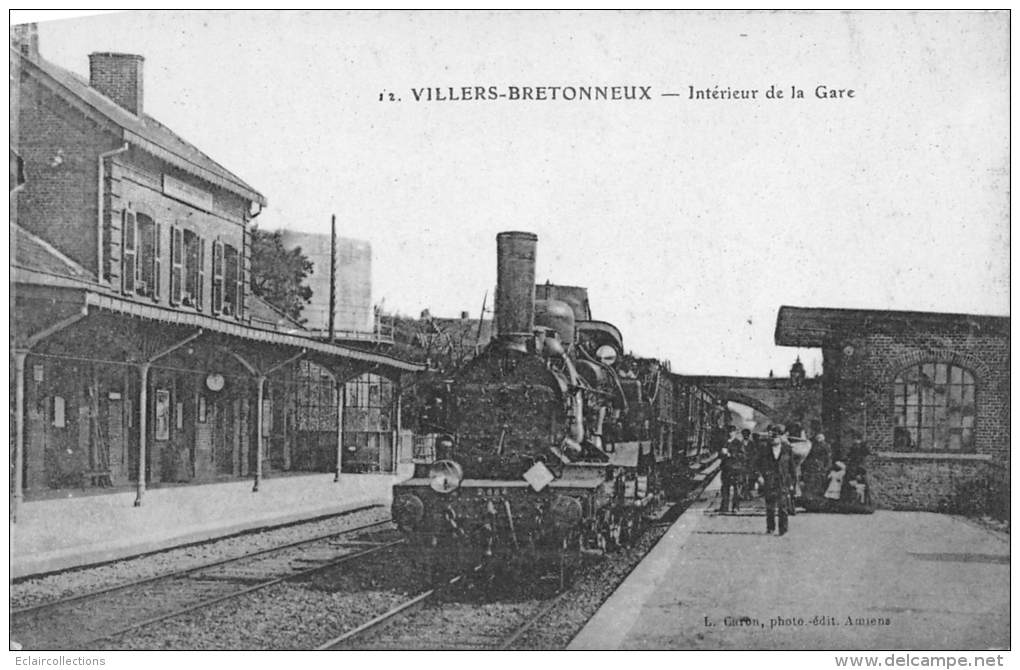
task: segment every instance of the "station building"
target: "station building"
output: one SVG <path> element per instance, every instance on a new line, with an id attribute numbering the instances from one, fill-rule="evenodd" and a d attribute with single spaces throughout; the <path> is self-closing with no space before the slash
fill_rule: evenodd
<path id="1" fill-rule="evenodd" d="M 1002 507 L 1008 513 L 1008 483 L 1010 459 L 1009 317 L 977 315 L 857 309 L 810 308 L 782 306 L 778 315 L 774 341 L 780 346 L 819 347 L 823 353 L 821 416 L 823 429 L 836 453 L 845 453 L 855 439 L 863 439 L 871 452 L 867 460 L 867 476 L 875 503 L 886 508 L 960 512 L 976 505 Z"/>
<path id="2" fill-rule="evenodd" d="M 10 230 L 12 298 L 11 382 L 13 505 L 59 488 L 135 487 L 135 505 L 141 505 L 148 484 L 254 479 L 254 489 L 268 473 L 341 471 L 345 456 L 374 444 L 375 461 L 364 468 L 392 472 L 400 458 L 402 440 L 411 441 L 400 426 L 400 382 L 421 367 L 369 349 L 322 341 L 251 293 L 251 225 L 267 202 L 262 194 L 144 111 L 143 57 L 116 53 L 91 53 L 88 80 L 43 59 L 30 25 L 12 31 L 11 63 L 12 165 Z"/>

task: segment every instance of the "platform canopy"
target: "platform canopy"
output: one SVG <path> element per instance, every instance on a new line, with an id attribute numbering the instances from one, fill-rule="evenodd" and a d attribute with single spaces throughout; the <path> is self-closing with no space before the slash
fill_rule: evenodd
<path id="1" fill-rule="evenodd" d="M 14 253 L 11 264 L 11 279 L 16 286 L 14 297 L 19 308 L 12 324 L 14 349 L 30 349 L 33 343 L 73 322 L 78 323 L 77 339 L 85 339 L 95 354 L 102 330 L 113 330 L 119 317 L 119 329 L 129 334 L 134 326 L 150 327 L 138 334 L 162 334 L 179 339 L 191 333 L 201 332 L 205 339 L 213 338 L 227 347 L 254 348 L 286 358 L 300 351 L 307 358 L 330 368 L 342 366 L 377 370 L 386 375 L 420 371 L 424 366 L 384 354 L 335 344 L 311 337 L 310 333 L 297 331 L 285 322 L 275 325 L 263 320 L 264 327 L 190 311 L 141 302 L 120 296 L 97 280 L 93 274 L 38 237 L 13 224 L 10 228 Z M 91 341 L 84 330 L 92 321 L 99 330 Z"/>

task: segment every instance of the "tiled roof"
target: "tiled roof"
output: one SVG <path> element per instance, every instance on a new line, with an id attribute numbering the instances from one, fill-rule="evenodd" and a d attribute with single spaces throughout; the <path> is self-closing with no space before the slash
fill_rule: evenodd
<path id="1" fill-rule="evenodd" d="M 70 285 L 65 280 L 75 280 L 76 284 L 99 284 L 93 274 L 43 240 L 21 227 L 11 223 L 10 232 L 12 243 L 11 265 L 15 268 L 30 271 L 37 280 L 31 283 L 41 283 L 57 285 Z M 257 296 L 251 295 L 248 304 L 248 312 L 255 326 L 274 330 L 285 333 L 303 334 L 308 332 L 303 326 Z"/>
<path id="2" fill-rule="evenodd" d="M 30 58 L 11 48 L 9 56 L 36 68 L 125 131 L 125 140 L 134 143 L 146 151 L 210 182 L 261 204 L 266 205 L 266 199 L 248 184 L 155 119 L 145 114 L 136 116 L 94 89 L 80 76 L 41 58 Z"/>
<path id="3" fill-rule="evenodd" d="M 421 365 L 378 353 L 361 351 L 348 347 L 323 342 L 310 338 L 300 325 L 283 315 L 256 296 L 252 296 L 248 304 L 254 319 L 251 326 L 234 321 L 165 306 L 147 304 L 111 294 L 108 288 L 99 285 L 91 273 L 39 238 L 14 224 L 10 225 L 12 281 L 78 289 L 86 305 L 92 308 L 106 310 L 172 324 L 196 326 L 208 331 L 249 340 L 306 349 L 320 355 L 350 358 L 397 370 L 418 371 L 422 369 Z"/>
<path id="4" fill-rule="evenodd" d="M 50 244 L 11 222 L 10 227 L 11 253 L 11 266 L 62 278 L 93 283 L 97 283 L 96 277 L 89 271 L 63 254 Z"/>
<path id="5" fill-rule="evenodd" d="M 199 328 L 206 332 L 258 342 L 304 350 L 313 356 L 347 358 L 376 365 L 383 368 L 412 372 L 421 371 L 424 366 L 379 353 L 360 350 L 320 341 L 297 334 L 292 334 L 244 325 L 228 319 L 222 319 L 202 314 L 177 310 L 157 305 L 151 305 L 93 291 L 83 291 L 84 302 L 90 313 L 98 310 L 128 315 L 156 322 Z"/>
<path id="6" fill-rule="evenodd" d="M 816 308 L 782 306 L 779 310 L 775 332 L 775 343 L 781 346 L 817 347 L 825 345 L 829 339 L 843 335 L 863 335 L 877 333 L 890 333 L 957 330 L 1009 336 L 1010 318 L 1005 316 L 864 309 Z"/>
<path id="7" fill-rule="evenodd" d="M 272 328 L 281 332 L 298 333 L 306 333 L 307 329 L 295 320 L 291 318 L 258 296 L 252 294 L 247 304 L 248 314 L 256 325 L 260 325 Z"/>

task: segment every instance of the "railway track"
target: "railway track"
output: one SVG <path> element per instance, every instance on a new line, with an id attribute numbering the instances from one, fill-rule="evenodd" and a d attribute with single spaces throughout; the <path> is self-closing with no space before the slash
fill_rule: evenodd
<path id="1" fill-rule="evenodd" d="M 473 580 L 483 568 L 477 565 L 474 569 L 420 593 L 364 623 L 318 646 L 316 650 L 399 650 L 422 649 L 463 650 L 510 650 L 563 602 L 570 599 L 573 589 L 569 588 L 550 598 L 525 598 L 514 600 L 487 600 L 479 589 L 473 589 Z M 714 476 L 714 471 L 700 481 L 681 502 L 676 503 L 668 522 L 658 522 L 655 526 L 668 526 L 698 499 Z"/>
<path id="2" fill-rule="evenodd" d="M 550 599 L 531 599 L 513 602 L 498 601 L 492 602 L 479 601 L 478 595 L 472 593 L 472 580 L 483 568 L 477 565 L 473 570 L 450 579 L 440 585 L 421 593 L 363 624 L 319 646 L 317 650 L 367 649 L 376 650 L 436 649 L 453 650 L 499 650 L 508 649 L 568 595 L 570 591 L 563 591 Z"/>
<path id="3" fill-rule="evenodd" d="M 294 580 L 333 568 L 347 562 L 367 557 L 403 543 L 389 527 L 389 520 L 301 540 L 239 556 L 216 561 L 23 608 L 11 612 L 11 638 L 27 649 L 80 649 L 87 648 L 163 621 L 253 593 L 286 581 Z"/>

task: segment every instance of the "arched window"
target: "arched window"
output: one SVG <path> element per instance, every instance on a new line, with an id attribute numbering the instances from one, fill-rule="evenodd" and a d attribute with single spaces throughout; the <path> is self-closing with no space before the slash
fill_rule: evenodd
<path id="1" fill-rule="evenodd" d="M 365 373 L 346 383 L 346 404 L 348 421 L 345 422 L 345 430 L 357 430 L 386 431 L 391 430 L 391 421 L 393 405 L 393 383 L 387 378 L 371 373 Z"/>
<path id="2" fill-rule="evenodd" d="M 968 452 L 974 450 L 974 433 L 976 414 L 975 380 L 971 371 L 946 363 L 921 363 L 902 370 L 895 378 L 893 391 L 895 420 L 893 439 L 895 450 L 944 451 Z"/>
<path id="3" fill-rule="evenodd" d="M 336 406 L 337 402 L 336 386 L 331 376 L 323 367 L 306 360 L 300 360 L 297 366 L 298 373 L 296 384 L 292 387 L 295 395 L 296 423 L 298 431 L 314 431 L 335 433 L 337 414 Z"/>

